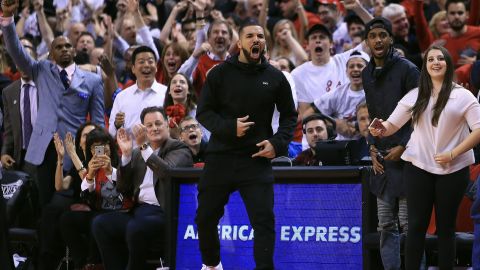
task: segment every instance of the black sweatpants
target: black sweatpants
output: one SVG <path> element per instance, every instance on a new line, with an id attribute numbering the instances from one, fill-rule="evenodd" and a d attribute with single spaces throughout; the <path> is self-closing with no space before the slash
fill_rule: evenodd
<path id="1" fill-rule="evenodd" d="M 238 187 L 239 192 L 245 205 L 251 225 L 254 230 L 254 256 L 256 264 L 256 269 L 273 269 L 273 256 L 275 237 L 273 205 L 274 205 L 273 184 L 269 183 L 262 183 L 260 184 L 249 184 Z M 235 191 L 223 185 L 218 187 L 208 187 L 204 189 L 199 189 L 198 198 L 198 205 L 196 221 L 198 229 L 200 249 L 202 256 L 202 261 L 209 266 L 216 266 L 220 261 L 220 244 L 217 226 L 220 219 L 224 213 L 224 207 L 228 201 L 230 194 Z"/>
<path id="2" fill-rule="evenodd" d="M 455 228 L 458 209 L 469 180 L 469 168 L 467 167 L 453 173 L 444 175 L 439 175 L 430 173 L 415 166 L 410 163 L 406 163 L 404 169 L 404 176 L 407 188 L 408 214 L 408 232 L 406 246 L 406 270 L 419 270 L 424 248 L 425 240 L 425 236 L 429 223 L 431 217 L 432 207 L 435 207 L 436 222 L 438 241 L 438 265 L 441 270 L 453 269 L 455 256 Z"/>

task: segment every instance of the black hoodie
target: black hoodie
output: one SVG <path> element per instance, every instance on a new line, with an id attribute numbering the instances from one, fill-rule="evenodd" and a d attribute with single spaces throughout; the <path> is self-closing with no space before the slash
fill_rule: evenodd
<path id="1" fill-rule="evenodd" d="M 385 58 L 384 66 L 380 69 L 376 69 L 375 61 L 373 57 L 362 72 L 362 77 L 366 98 L 368 108 L 371 119 L 377 118 L 387 120 L 396 107 L 401 98 L 412 89 L 418 87 L 419 79 L 419 70 L 413 63 L 401 56 L 392 47 Z M 385 149 L 400 145 L 405 146 L 409 140 L 412 130 L 410 125 L 406 124 L 397 132 L 390 137 L 382 138 L 375 138 L 375 145 L 380 149 Z M 368 143 L 373 143 L 371 136 Z"/>
<path id="2" fill-rule="evenodd" d="M 277 156 L 286 154 L 296 125 L 297 117 L 290 86 L 283 73 L 272 66 L 263 58 L 260 64 L 246 64 L 238 61 L 238 53 L 210 70 L 201 93 L 196 116 L 197 120 L 212 133 L 207 149 L 207 153 L 251 155 L 260 149 L 255 144 L 268 139 L 275 149 Z M 236 119 L 249 115 L 248 122 L 255 122 L 242 138 L 236 137 Z M 280 114 L 279 130 L 273 135 L 271 124 L 275 104 Z"/>

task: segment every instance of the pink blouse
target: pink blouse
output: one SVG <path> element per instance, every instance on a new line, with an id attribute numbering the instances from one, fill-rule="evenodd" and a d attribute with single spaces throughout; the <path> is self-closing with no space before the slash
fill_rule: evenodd
<path id="1" fill-rule="evenodd" d="M 472 149 L 458 156 L 451 162 L 446 165 L 440 165 L 434 161 L 434 155 L 450 151 L 464 140 L 470 133 L 469 129 L 474 130 L 480 127 L 480 105 L 472 93 L 459 85 L 455 85 L 451 93 L 448 101 L 444 109 L 441 113 L 436 128 L 430 123 L 433 115 L 433 109 L 437 98 L 432 96 L 426 109 L 420 117 L 418 122 L 414 127 L 411 137 L 401 158 L 424 170 L 434 174 L 450 174 L 474 163 L 474 155 Z M 411 119 L 412 115 L 410 111 L 417 99 L 418 93 L 418 88 L 415 88 L 405 95 L 399 102 L 396 108 L 387 121 L 397 127 L 401 127 Z"/>

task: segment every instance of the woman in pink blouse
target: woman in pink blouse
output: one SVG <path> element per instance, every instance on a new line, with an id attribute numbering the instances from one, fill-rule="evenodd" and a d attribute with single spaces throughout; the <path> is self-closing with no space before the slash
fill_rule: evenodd
<path id="1" fill-rule="evenodd" d="M 406 246 L 406 269 L 419 269 L 424 248 L 425 237 L 433 206 L 436 212 L 438 241 L 438 264 L 440 269 L 453 269 L 455 254 L 455 224 L 458 208 L 469 180 L 469 165 L 474 163 L 473 147 L 480 142 L 480 105 L 471 92 L 453 82 L 454 65 L 448 52 L 444 47 L 432 46 L 426 52 L 420 78 L 419 87 L 412 90 L 401 99 L 396 108 L 388 120 L 381 123 L 386 129 L 368 128 L 373 136 L 388 136 L 394 133 L 411 119 L 414 130 L 401 158 L 407 162 L 404 168 L 404 176 L 407 189 L 408 213 L 408 232 Z"/>

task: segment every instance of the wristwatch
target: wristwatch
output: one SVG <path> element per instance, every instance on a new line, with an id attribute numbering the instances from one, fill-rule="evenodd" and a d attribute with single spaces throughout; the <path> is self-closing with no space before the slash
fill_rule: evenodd
<path id="1" fill-rule="evenodd" d="M 140 151 L 141 149 L 142 151 L 147 149 L 149 145 L 148 143 L 144 143 L 139 147 Z"/>

